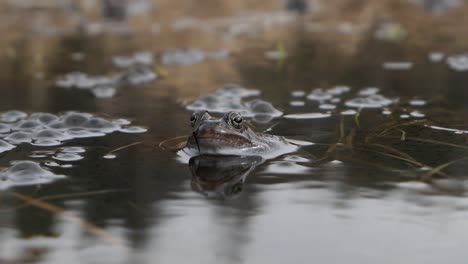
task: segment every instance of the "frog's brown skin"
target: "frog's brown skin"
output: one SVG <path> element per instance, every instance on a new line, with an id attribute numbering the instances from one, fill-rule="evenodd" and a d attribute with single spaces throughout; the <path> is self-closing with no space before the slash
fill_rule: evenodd
<path id="1" fill-rule="evenodd" d="M 245 122 L 240 114 L 235 112 L 228 112 L 221 118 L 214 118 L 206 111 L 198 111 L 193 113 L 191 119 L 192 133 L 187 142 L 187 148 L 199 155 L 232 155 L 247 156 L 252 155 L 263 156 L 274 152 L 282 148 L 291 148 L 291 146 L 283 137 L 259 133 L 255 133 Z"/>

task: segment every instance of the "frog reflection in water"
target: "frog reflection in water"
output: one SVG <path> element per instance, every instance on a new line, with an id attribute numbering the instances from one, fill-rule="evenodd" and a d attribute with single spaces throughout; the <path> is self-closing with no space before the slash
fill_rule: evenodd
<path id="1" fill-rule="evenodd" d="M 192 157 L 189 162 L 189 167 L 192 174 L 191 185 L 192 189 L 195 191 L 211 197 L 232 198 L 236 197 L 242 190 L 246 178 L 262 161 L 261 157 L 257 156 L 222 156 L 202 155 L 200 156 Z"/>
<path id="2" fill-rule="evenodd" d="M 199 155 L 225 155 L 248 156 L 261 156 L 265 158 L 273 157 L 296 150 L 298 147 L 291 144 L 282 137 L 268 134 L 256 133 L 248 126 L 241 115 L 236 112 L 228 112 L 220 119 L 212 117 L 207 111 L 196 111 L 191 117 L 192 134 L 188 139 L 186 147 L 190 152 Z"/>

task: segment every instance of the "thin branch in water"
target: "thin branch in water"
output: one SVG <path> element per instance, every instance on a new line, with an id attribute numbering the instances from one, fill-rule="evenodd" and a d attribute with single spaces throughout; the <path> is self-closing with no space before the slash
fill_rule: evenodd
<path id="1" fill-rule="evenodd" d="M 433 168 L 425 174 L 421 176 L 421 180 L 426 181 L 428 181 L 433 178 L 431 177 L 435 174 L 437 174 L 441 173 L 441 171 L 447 167 L 452 165 L 460 161 L 464 160 L 468 160 L 468 157 L 463 157 L 465 158 L 462 158 L 445 163 Z"/>
<path id="2" fill-rule="evenodd" d="M 141 142 L 136 142 L 126 145 L 110 151 L 111 152 L 107 152 L 110 154 L 111 153 L 117 152 L 124 149 L 134 146 L 142 144 L 144 142 L 139 141 Z"/>
<path id="3" fill-rule="evenodd" d="M 119 245 L 121 246 L 125 244 L 121 240 L 114 237 L 101 228 L 97 227 L 97 226 L 82 219 L 76 216 L 66 212 L 63 208 L 57 206 L 40 200 L 35 199 L 29 196 L 17 193 L 13 193 L 13 196 L 18 199 L 38 208 L 42 209 L 57 215 L 61 215 L 65 219 L 78 224 L 85 230 L 89 233 L 109 243 L 115 245 Z"/>

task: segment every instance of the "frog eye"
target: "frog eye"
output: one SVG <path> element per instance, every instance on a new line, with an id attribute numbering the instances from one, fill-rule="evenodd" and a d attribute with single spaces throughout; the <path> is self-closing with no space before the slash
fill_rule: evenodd
<path id="1" fill-rule="evenodd" d="M 240 129 L 242 126 L 243 119 L 241 115 L 237 113 L 232 113 L 230 117 L 230 121 L 231 125 L 235 127 L 236 128 Z"/>
<path id="2" fill-rule="evenodd" d="M 197 113 L 193 113 L 190 118 L 191 126 L 193 127 L 195 124 L 197 120 Z"/>

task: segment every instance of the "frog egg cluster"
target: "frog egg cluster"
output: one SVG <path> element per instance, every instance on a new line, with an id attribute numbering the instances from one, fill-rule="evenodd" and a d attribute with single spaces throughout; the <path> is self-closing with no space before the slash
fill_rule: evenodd
<path id="1" fill-rule="evenodd" d="M 143 52 L 138 52 L 132 55 L 128 56 L 114 56 L 112 59 L 113 64 L 118 67 L 123 68 L 128 68 L 137 65 L 146 65 L 148 66 L 153 64 L 153 56 L 151 52 L 145 51 Z"/>
<path id="2" fill-rule="evenodd" d="M 63 178 L 64 176 L 55 174 L 41 167 L 38 163 L 31 161 L 17 161 L 12 164 L 12 166 L 0 172 L 0 191 L 14 186 L 18 186 L 35 184 L 39 184 L 48 183 L 57 179 Z"/>
<path id="3" fill-rule="evenodd" d="M 457 54 L 459 55 L 454 55 L 447 57 L 447 63 L 449 67 L 453 70 L 460 72 L 468 71 L 468 54 Z"/>
<path id="4" fill-rule="evenodd" d="M 222 88 L 217 90 L 213 93 L 198 99 L 186 106 L 187 110 L 195 111 L 200 110 L 205 110 L 216 113 L 222 113 L 230 111 L 236 111 L 246 117 L 251 117 L 260 120 L 265 120 L 281 116 L 283 113 L 275 108 L 271 103 L 260 99 L 256 99 L 244 101 L 244 98 L 260 95 L 258 90 L 249 89 L 233 84 L 227 84 Z"/>
<path id="5" fill-rule="evenodd" d="M 19 144 L 25 143 L 37 146 L 54 146 L 61 145 L 64 141 L 68 141 L 77 138 L 99 137 L 117 131 L 124 133 L 141 133 L 147 130 L 140 127 L 129 126 L 131 122 L 122 122 L 122 119 L 110 120 L 98 117 L 88 113 L 74 112 L 67 112 L 61 115 L 55 115 L 48 113 L 34 113 L 29 115 L 20 111 L 9 111 L 0 114 L 0 153 L 14 149 Z"/>
<path id="6" fill-rule="evenodd" d="M 181 48 L 177 49 L 171 49 L 164 52 L 161 56 L 161 63 L 164 65 L 191 65 L 196 64 L 202 62 L 207 58 L 212 59 L 221 59 L 229 56 L 229 52 L 224 50 L 210 52 L 197 49 L 184 49 Z"/>
<path id="7" fill-rule="evenodd" d="M 116 93 L 118 88 L 124 85 L 128 84 L 133 86 L 140 85 L 151 82 L 157 79 L 158 75 L 152 71 L 148 64 L 152 62 L 152 56 L 147 57 L 152 54 L 139 53 L 129 57 L 114 57 L 114 64 L 121 68 L 125 68 L 124 70 L 118 73 L 107 76 L 94 76 L 79 72 L 72 72 L 67 74 L 60 79 L 56 81 L 56 86 L 68 89 L 76 89 L 89 91 L 91 93 L 97 98 L 112 98 Z"/>

